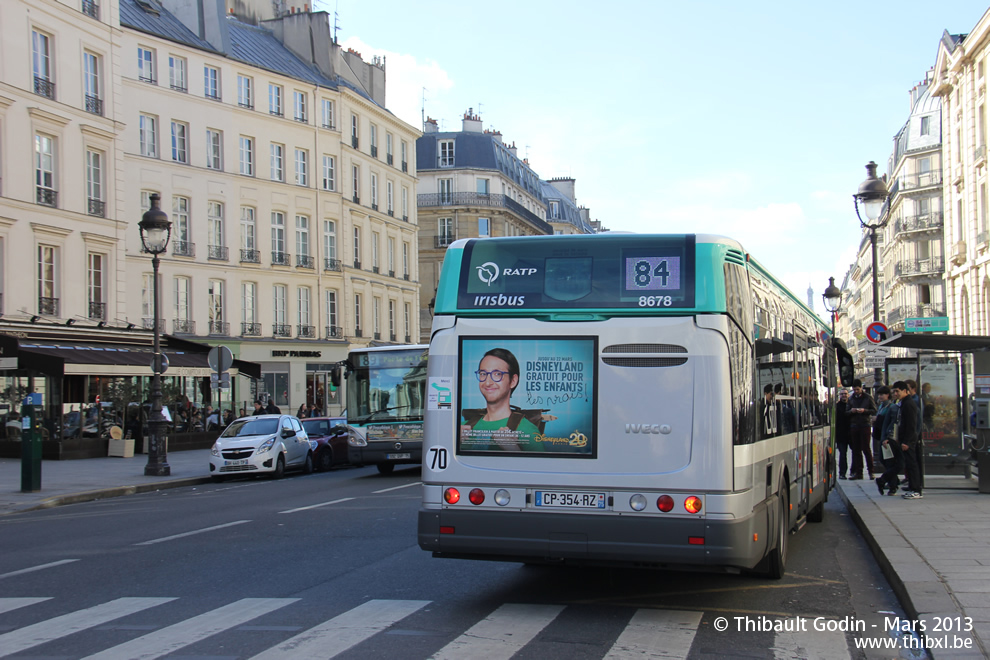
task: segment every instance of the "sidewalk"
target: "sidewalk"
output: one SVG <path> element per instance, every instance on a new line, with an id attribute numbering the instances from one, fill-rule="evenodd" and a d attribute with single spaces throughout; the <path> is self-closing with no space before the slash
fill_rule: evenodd
<path id="1" fill-rule="evenodd" d="M 932 637 L 949 640 L 972 639 L 970 651 L 931 649 L 934 658 L 985 658 L 990 650 L 990 494 L 979 494 L 975 478 L 926 476 L 925 499 L 911 501 L 879 495 L 872 480 L 840 481 L 836 493 L 846 504 L 909 616 L 925 622 L 925 632 Z M 21 493 L 21 463 L 19 459 L 0 459 L 0 515 L 143 492 L 209 482 L 209 449 L 169 453 L 167 459 L 172 473 L 166 477 L 145 477 L 146 456 L 41 462 L 41 492 Z M 954 627 L 947 633 L 936 632 L 936 618 L 952 617 Z M 972 618 L 973 632 L 959 632 L 955 617 Z"/>

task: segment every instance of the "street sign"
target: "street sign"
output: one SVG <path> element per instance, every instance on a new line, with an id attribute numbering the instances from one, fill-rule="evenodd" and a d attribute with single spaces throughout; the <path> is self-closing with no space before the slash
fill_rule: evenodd
<path id="1" fill-rule="evenodd" d="M 161 369 L 160 374 L 164 374 L 168 369 L 169 365 L 169 361 L 166 354 L 161 353 Z M 155 369 L 155 357 L 156 356 L 152 355 L 151 367 L 153 374 Z"/>
<path id="2" fill-rule="evenodd" d="M 232 365 L 233 358 L 230 349 L 225 346 L 217 346 L 210 349 L 208 356 L 208 362 L 211 369 L 215 372 L 226 372 Z"/>
<path id="3" fill-rule="evenodd" d="M 949 321 L 948 317 L 919 317 L 917 318 L 907 318 L 905 321 L 905 332 L 949 332 Z"/>
<path id="4" fill-rule="evenodd" d="M 869 324 L 866 329 L 866 335 L 868 340 L 874 344 L 878 344 L 887 339 L 889 331 L 886 325 L 877 321 Z"/>
<path id="5" fill-rule="evenodd" d="M 211 379 L 211 386 L 214 390 L 218 388 L 222 389 L 229 389 L 230 385 L 230 373 L 226 372 L 219 374 L 213 372 L 210 377 Z"/>
<path id="6" fill-rule="evenodd" d="M 886 359 L 890 357 L 891 349 L 885 346 L 867 346 L 864 350 L 864 367 L 867 369 L 880 369 L 884 368 Z"/>

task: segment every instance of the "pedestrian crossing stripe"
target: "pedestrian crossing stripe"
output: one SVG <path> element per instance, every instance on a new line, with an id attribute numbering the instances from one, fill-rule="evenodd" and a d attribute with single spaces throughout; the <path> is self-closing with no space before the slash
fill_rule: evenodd
<path id="1" fill-rule="evenodd" d="M 432 604 L 426 600 L 371 600 L 306 630 L 254 656 L 252 660 L 310 660 L 334 658 Z M 246 598 L 162 628 L 90 655 L 86 660 L 149 660 L 170 654 L 215 635 L 242 627 L 250 622 L 302 600 L 298 598 Z M 436 660 L 508 660 L 529 644 L 567 608 L 562 605 L 505 603 L 431 656 Z M 703 611 L 637 608 L 602 659 L 607 660 L 640 660 L 652 658 L 687 658 L 701 626 Z M 0 659 L 178 599 L 173 598 L 120 598 L 0 634 Z M 776 632 L 772 648 L 775 660 L 787 660 L 812 657 L 824 660 L 845 660 L 851 657 L 845 632 Z M 51 598 L 0 598 L 0 613 L 23 609 Z"/>

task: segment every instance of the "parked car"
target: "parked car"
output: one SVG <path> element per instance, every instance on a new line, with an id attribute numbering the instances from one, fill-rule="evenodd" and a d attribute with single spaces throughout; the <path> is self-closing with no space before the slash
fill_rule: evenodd
<path id="1" fill-rule="evenodd" d="M 217 480 L 229 475 L 270 473 L 273 478 L 281 478 L 286 470 L 297 469 L 309 474 L 313 469 L 313 454 L 308 436 L 299 419 L 292 415 L 267 415 L 243 417 L 236 420 L 223 431 L 211 449 L 210 468 L 211 475 Z"/>
<path id="2" fill-rule="evenodd" d="M 302 424 L 309 437 L 314 457 L 314 465 L 317 470 L 324 471 L 339 465 L 348 464 L 348 443 L 351 438 L 360 435 L 359 431 L 347 425 L 345 417 L 317 417 L 302 420 Z"/>

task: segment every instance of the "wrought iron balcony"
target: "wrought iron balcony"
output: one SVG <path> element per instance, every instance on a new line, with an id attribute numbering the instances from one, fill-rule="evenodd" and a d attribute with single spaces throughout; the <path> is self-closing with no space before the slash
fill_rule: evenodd
<path id="1" fill-rule="evenodd" d="M 294 116 L 294 120 L 301 123 L 308 123 L 308 119 L 306 116 L 298 114 Z"/>
<path id="2" fill-rule="evenodd" d="M 88 199 L 88 205 L 87 209 L 89 215 L 100 217 L 106 217 L 106 204 L 104 201 L 96 199 Z"/>
<path id="3" fill-rule="evenodd" d="M 460 206 L 472 206 L 496 208 L 505 208 L 531 223 L 546 234 L 553 234 L 553 229 L 544 219 L 536 215 L 508 196 L 500 194 L 490 194 L 471 192 L 458 192 L 454 193 L 430 193 L 417 195 L 417 204 L 419 208 L 426 208 Z"/>
<path id="4" fill-rule="evenodd" d="M 82 0 L 82 12 L 87 15 L 97 20 L 100 18 L 99 13 L 99 5 L 93 0 Z"/>
<path id="5" fill-rule="evenodd" d="M 394 209 L 390 208 L 387 211 L 387 215 L 391 217 L 394 217 Z"/>
<path id="6" fill-rule="evenodd" d="M 316 337 L 315 326 L 311 325 L 305 325 L 301 324 L 297 326 L 297 337 L 302 338 L 315 339 Z"/>
<path id="7" fill-rule="evenodd" d="M 34 78 L 34 92 L 37 94 L 50 99 L 55 99 L 55 84 L 50 80 L 36 76 Z"/>
<path id="8" fill-rule="evenodd" d="M 903 175 L 898 178 L 898 185 L 901 191 L 905 192 L 922 188 L 928 188 L 942 185 L 942 170 L 932 170 L 932 171 Z"/>
<path id="9" fill-rule="evenodd" d="M 217 101 L 221 101 L 221 98 L 218 92 L 212 92 L 206 91 L 204 93 L 204 97 L 211 100 Z"/>
<path id="10" fill-rule="evenodd" d="M 353 267 L 356 269 L 360 270 L 362 268 L 362 264 L 359 260 L 355 260 L 353 263 Z"/>
<path id="11" fill-rule="evenodd" d="M 229 254 L 229 247 L 218 245 L 210 245 L 208 248 L 208 259 L 215 260 L 227 261 Z"/>
<path id="12" fill-rule="evenodd" d="M 373 202 L 371 205 L 372 210 L 377 211 L 379 210 L 377 202 Z"/>
<path id="13" fill-rule="evenodd" d="M 142 82 L 155 85 L 157 84 L 157 80 L 152 76 L 140 75 L 139 73 L 138 79 Z"/>
<path id="14" fill-rule="evenodd" d="M 341 271 L 342 269 L 341 260 L 334 258 L 324 258 L 324 271 Z"/>
<path id="15" fill-rule="evenodd" d="M 358 149 L 359 145 L 359 140 L 357 136 L 352 136 L 351 144 L 354 149 Z"/>
<path id="16" fill-rule="evenodd" d="M 376 274 L 379 274 L 380 271 L 379 266 L 373 266 L 372 268 L 372 272 Z"/>
<path id="17" fill-rule="evenodd" d="M 407 334 L 404 338 L 404 342 L 408 344 L 409 343 L 411 343 L 411 336 Z"/>
<path id="18" fill-rule="evenodd" d="M 238 106 L 246 109 L 253 110 L 254 108 L 254 104 L 250 102 L 243 101 L 239 101 Z"/>
<path id="19" fill-rule="evenodd" d="M 408 215 L 403 215 L 402 218 L 403 221 L 408 222 L 409 222 L 409 218 Z"/>
<path id="20" fill-rule="evenodd" d="M 260 323 L 250 322 L 241 322 L 241 336 L 261 336 L 262 332 L 262 326 Z"/>
<path id="21" fill-rule="evenodd" d="M 395 278 L 395 271 L 393 270 L 389 270 L 389 277 Z"/>
<path id="22" fill-rule="evenodd" d="M 296 256 L 296 267 L 300 268 L 304 268 L 311 269 L 315 268 L 315 261 L 314 257 L 307 255 L 300 255 L 302 254 Z"/>
<path id="23" fill-rule="evenodd" d="M 208 331 L 210 335 L 221 335 L 225 336 L 229 335 L 229 323 L 221 321 L 210 321 Z"/>
<path id="24" fill-rule="evenodd" d="M 260 264 L 260 250 L 252 249 L 240 248 L 240 263 L 251 263 Z"/>
<path id="25" fill-rule="evenodd" d="M 272 261 L 272 265 L 291 266 L 291 256 L 289 253 L 277 251 L 272 251 L 271 256 Z"/>
<path id="26" fill-rule="evenodd" d="M 291 337 L 291 326 L 287 324 L 273 324 L 273 337 Z"/>
<path id="27" fill-rule="evenodd" d="M 447 247 L 456 240 L 454 236 L 446 234 L 442 234 L 435 236 L 435 247 L 438 248 Z"/>
<path id="28" fill-rule="evenodd" d="M 397 341 L 397 336 L 395 333 L 391 333 L 390 336 L 390 341 L 395 342 Z"/>
<path id="29" fill-rule="evenodd" d="M 90 301 L 88 304 L 88 318 L 90 319 L 103 321 L 107 320 L 106 309 L 106 303 L 94 301 Z"/>
<path id="30" fill-rule="evenodd" d="M 58 194 L 55 190 L 39 186 L 36 189 L 36 200 L 38 204 L 56 208 Z"/>
<path id="31" fill-rule="evenodd" d="M 356 327 L 354 332 L 354 336 L 358 338 L 364 337 L 363 336 L 363 332 L 361 328 L 360 327 Z"/>
<path id="32" fill-rule="evenodd" d="M 946 309 L 944 304 L 916 304 L 896 307 L 888 311 L 887 316 L 887 324 L 892 325 L 901 323 L 908 318 L 915 318 L 938 317 L 946 315 Z"/>
<path id="33" fill-rule="evenodd" d="M 925 214 L 913 216 L 908 216 L 898 220 L 895 225 L 895 233 L 942 230 L 943 225 L 943 215 L 941 211 Z"/>
<path id="34" fill-rule="evenodd" d="M 150 317 L 142 317 L 142 328 L 150 330 L 154 330 L 155 324 L 154 319 Z M 165 327 L 165 319 L 158 319 L 157 323 L 159 332 L 164 333 L 166 328 Z"/>
<path id="35" fill-rule="evenodd" d="M 85 109 L 87 112 L 101 116 L 103 115 L 103 101 L 98 97 L 87 94 L 85 97 Z"/>
<path id="36" fill-rule="evenodd" d="M 376 340 L 381 340 L 381 334 L 380 332 L 376 332 L 374 333 L 373 334 L 373 339 Z"/>
<path id="37" fill-rule="evenodd" d="M 352 198 L 353 203 L 358 204 L 360 204 L 360 198 L 358 194 L 354 194 Z"/>
<path id="38" fill-rule="evenodd" d="M 173 334 L 195 334 L 195 321 L 188 319 L 173 319 Z"/>
<path id="39" fill-rule="evenodd" d="M 283 117 L 284 115 L 282 110 L 280 109 L 270 109 L 270 115 L 279 117 Z"/>
<path id="40" fill-rule="evenodd" d="M 169 87 L 173 90 L 178 91 L 185 93 L 188 93 L 188 88 L 185 83 L 171 83 Z M 151 80 L 147 82 L 155 82 Z"/>
<path id="41" fill-rule="evenodd" d="M 403 276 L 403 278 L 405 281 L 409 281 L 410 279 L 410 275 L 407 273 L 406 272 Z"/>
<path id="42" fill-rule="evenodd" d="M 378 147 L 374 145 L 372 145 L 370 149 L 370 155 L 377 158 L 378 152 Z"/>
<path id="43" fill-rule="evenodd" d="M 894 273 L 895 277 L 902 276 L 900 277 L 931 275 L 938 275 L 944 272 L 944 265 L 941 257 L 930 257 L 932 258 L 917 260 L 904 260 L 900 261 L 895 264 Z"/>
<path id="44" fill-rule="evenodd" d="M 407 172 L 408 170 L 408 165 L 407 161 L 402 161 L 401 166 L 402 173 L 403 172 Z"/>
<path id="45" fill-rule="evenodd" d="M 393 154 L 387 154 L 386 159 L 388 165 L 393 165 Z"/>
<path id="46" fill-rule="evenodd" d="M 40 315 L 59 317 L 59 298 L 49 297 L 39 297 L 38 302 L 38 312 Z"/>
<path id="47" fill-rule="evenodd" d="M 191 257 L 195 257 L 195 244 L 189 241 L 174 240 L 172 244 L 173 248 L 172 254 L 175 256 Z"/>
<path id="48" fill-rule="evenodd" d="M 326 326 L 326 339 L 334 339 L 343 338 L 343 328 L 339 326 Z"/>

